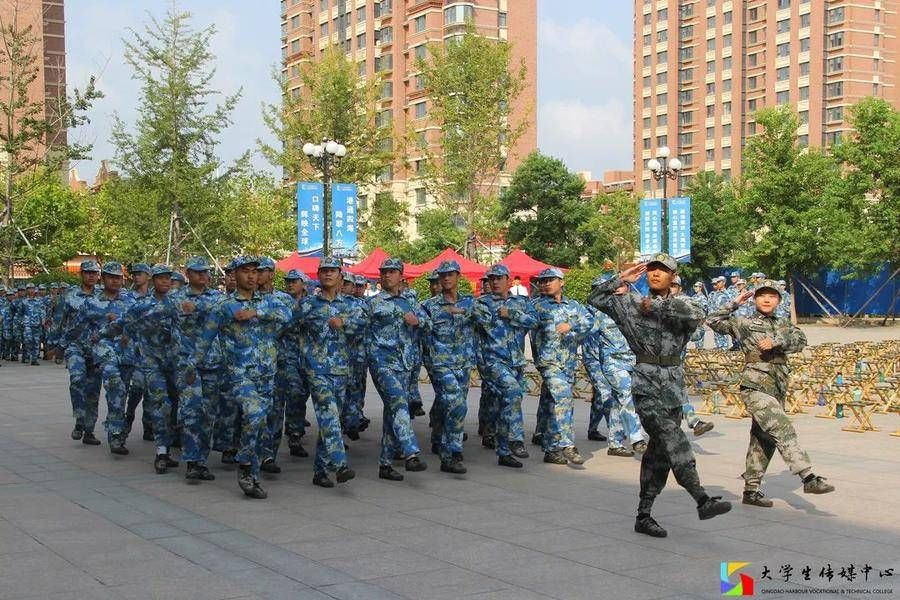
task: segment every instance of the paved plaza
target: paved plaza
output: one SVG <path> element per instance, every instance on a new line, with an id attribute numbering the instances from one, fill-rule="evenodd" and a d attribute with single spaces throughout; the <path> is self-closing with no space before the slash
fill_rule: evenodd
<path id="1" fill-rule="evenodd" d="M 283 474 L 265 481 L 268 501 L 247 500 L 237 487 L 235 471 L 220 466 L 218 453 L 210 458 L 217 481 L 189 486 L 183 478 L 184 465 L 163 477 L 152 472 L 152 444 L 132 433 L 129 457 L 112 457 L 107 446 L 89 447 L 72 441 L 66 370 L 50 363 L 29 367 L 3 362 L 0 377 L 0 598 L 109 599 L 341 598 L 620 599 L 720 597 L 720 562 L 749 562 L 742 572 L 756 579 L 757 594 L 768 587 L 767 597 L 796 597 L 800 591 L 900 589 L 900 438 L 888 435 L 900 425 L 898 415 L 877 415 L 873 422 L 882 430 L 861 434 L 840 431 L 844 422 L 801 415 L 794 422 L 817 471 L 838 488 L 831 496 L 807 496 L 778 456 L 773 461 L 764 491 L 776 501 L 773 510 L 739 505 L 749 422 L 713 417 L 717 429 L 693 441 L 701 477 L 709 491 L 737 503 L 730 514 L 701 523 L 690 497 L 671 480 L 653 515 L 670 531 L 668 539 L 654 539 L 633 533 L 639 460 L 607 457 L 605 444 L 586 441 L 587 403 L 579 401 L 576 408 L 577 443 L 588 459 L 584 469 L 546 465 L 534 446 L 523 470 L 498 468 L 494 453 L 481 448 L 474 434 L 466 446 L 467 476 L 439 473 L 437 458 L 426 453 L 429 469 L 393 484 L 376 478 L 381 405 L 370 384 L 366 407 L 373 425 L 348 451 L 358 478 L 331 491 L 312 486 L 312 459 L 282 457 Z M 474 433 L 479 389 L 469 394 L 468 432 Z M 528 435 L 533 428 L 536 397 L 525 402 Z M 423 447 L 427 447 L 427 421 L 418 418 L 414 425 Z M 857 571 L 853 584 L 839 576 L 839 570 L 853 563 Z M 778 571 L 791 564 L 794 576 L 785 584 Z M 818 574 L 829 563 L 835 573 L 831 582 Z M 428 409 L 432 396 L 429 385 L 421 387 Z M 812 569 L 809 582 L 800 574 L 805 565 Z M 859 569 L 871 565 L 866 583 Z"/>

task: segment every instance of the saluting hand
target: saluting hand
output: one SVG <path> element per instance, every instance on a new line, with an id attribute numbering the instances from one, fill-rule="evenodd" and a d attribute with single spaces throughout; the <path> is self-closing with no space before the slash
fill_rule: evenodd
<path id="1" fill-rule="evenodd" d="M 735 298 L 734 303 L 738 305 L 742 305 L 749 299 L 754 296 L 754 291 L 748 290 L 743 292 Z"/>
<path id="2" fill-rule="evenodd" d="M 619 275 L 620 280 L 626 283 L 634 283 L 646 272 L 647 268 L 646 263 L 640 263 L 622 271 Z"/>

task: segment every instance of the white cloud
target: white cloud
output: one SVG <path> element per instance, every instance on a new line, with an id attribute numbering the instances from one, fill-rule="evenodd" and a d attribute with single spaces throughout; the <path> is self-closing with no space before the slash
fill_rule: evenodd
<path id="1" fill-rule="evenodd" d="M 591 170 L 598 180 L 602 175 L 602 169 L 632 169 L 632 131 L 631 110 L 616 99 L 594 104 L 586 103 L 579 99 L 546 102 L 539 107 L 538 121 L 539 125 L 539 144 L 543 152 L 562 159 L 571 170 Z"/>
<path id="2" fill-rule="evenodd" d="M 609 59 L 630 67 L 632 59 L 632 46 L 624 41 L 604 23 L 593 19 L 586 18 L 569 25 L 563 25 L 551 20 L 540 20 L 538 34 L 541 49 L 573 58 L 569 68 L 580 69 L 597 69 L 602 61 Z"/>

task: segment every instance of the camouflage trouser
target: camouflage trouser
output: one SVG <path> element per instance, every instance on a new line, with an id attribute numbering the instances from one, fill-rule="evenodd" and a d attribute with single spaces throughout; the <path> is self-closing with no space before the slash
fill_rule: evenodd
<path id="1" fill-rule="evenodd" d="M 292 361 L 288 368 L 279 371 L 279 376 L 276 387 L 276 395 L 280 393 L 284 396 L 285 412 L 285 432 L 288 436 L 295 435 L 303 436 L 305 432 L 305 421 L 307 412 L 306 403 L 310 395 L 309 384 L 305 375 L 299 365 L 299 361 Z"/>
<path id="2" fill-rule="evenodd" d="M 174 365 L 161 364 L 152 359 L 145 359 L 142 368 L 146 383 L 145 400 L 145 409 L 148 400 L 150 400 L 152 425 L 155 445 L 159 448 L 164 447 L 168 449 L 176 439 L 176 417 L 178 413 L 179 393 L 179 374 Z"/>
<path id="3" fill-rule="evenodd" d="M 549 421 L 550 417 L 549 413 L 551 400 L 546 383 L 542 378 L 538 404 L 536 414 L 536 420 L 535 433 L 543 436 L 547 434 L 550 426 Z"/>
<path id="4" fill-rule="evenodd" d="M 98 407 L 101 383 L 101 377 L 99 365 L 94 361 L 92 349 L 88 348 L 82 348 L 74 344 L 67 347 L 65 351 L 66 366 L 69 372 L 70 383 L 69 387 L 71 403 L 76 424 L 80 426 L 87 432 L 93 432 L 98 418 Z"/>
<path id="5" fill-rule="evenodd" d="M 792 473 L 805 477 L 811 472 L 811 464 L 807 453 L 799 447 L 796 431 L 784 410 L 784 401 L 757 390 L 742 389 L 742 396 L 752 420 L 749 445 L 746 458 L 746 467 L 743 475 L 746 490 L 758 490 L 770 460 L 777 449 Z"/>
<path id="6" fill-rule="evenodd" d="M 594 390 L 588 431 L 596 431 L 601 420 L 605 417 L 608 423 L 609 448 L 620 448 L 629 446 L 643 440 L 640 420 L 635 409 L 632 394 L 631 364 L 607 360 L 600 367 L 599 377 L 592 362 L 588 370 Z"/>
<path id="7" fill-rule="evenodd" d="M 212 449 L 219 452 L 235 452 L 240 444 L 241 412 L 239 399 L 229 392 L 223 371 L 222 378 L 222 385 L 218 400 L 218 405 L 213 407 L 215 418 L 212 431 Z"/>
<path id="8" fill-rule="evenodd" d="M 409 374 L 408 385 L 408 407 L 410 412 L 411 418 L 413 418 L 412 413 L 414 408 L 421 408 L 423 404 L 419 389 L 419 378 L 423 362 L 419 361 L 414 366 L 412 370 Z"/>
<path id="9" fill-rule="evenodd" d="M 443 407 L 439 398 L 440 389 L 440 385 L 435 383 L 436 376 L 433 370 L 433 366 L 429 362 L 424 364 L 435 395 L 428 414 L 431 431 L 430 440 L 432 445 L 440 445 L 444 420 Z"/>
<path id="10" fill-rule="evenodd" d="M 36 360 L 40 358 L 40 338 L 42 331 L 42 327 L 38 326 L 23 326 L 23 360 Z"/>
<path id="11" fill-rule="evenodd" d="M 478 430 L 480 435 L 485 436 L 494 435 L 496 431 L 496 422 L 498 418 L 499 407 L 496 388 L 494 386 L 488 373 L 489 371 L 486 365 L 480 364 L 478 370 L 482 381 L 479 401 L 478 420 Z"/>
<path id="12" fill-rule="evenodd" d="M 314 465 L 314 472 L 319 473 L 334 471 L 347 466 L 347 459 L 345 447 L 343 441 L 340 417 L 341 409 L 346 393 L 347 375 L 317 374 L 306 370 L 306 377 L 309 382 L 312 399 L 318 427 Z"/>
<path id="13" fill-rule="evenodd" d="M 383 402 L 383 430 L 379 462 L 381 466 L 391 465 L 395 452 L 399 451 L 402 456 L 407 458 L 420 452 L 415 434 L 412 429 L 411 425 L 408 400 L 410 375 L 408 371 L 393 370 L 372 365 L 370 370 L 375 386 Z"/>
<path id="14" fill-rule="evenodd" d="M 341 421 L 346 429 L 359 429 L 363 416 L 364 399 L 366 388 L 366 362 L 351 361 L 350 366 L 349 373 L 347 377 L 346 398 L 342 407 Z"/>
<path id="15" fill-rule="evenodd" d="M 471 367 L 454 368 L 435 366 L 432 369 L 432 382 L 436 390 L 435 403 L 441 404 L 436 412 L 439 416 L 440 424 L 440 457 L 443 462 L 448 462 L 452 457 L 454 453 L 463 453 L 463 434 L 465 418 L 467 413 L 467 398 L 471 373 Z"/>
<path id="16" fill-rule="evenodd" d="M 500 363 L 483 366 L 483 376 L 482 387 L 488 389 L 493 410 L 491 414 L 492 419 L 491 426 L 496 438 L 496 452 L 498 456 L 511 456 L 509 442 L 524 442 L 524 428 L 522 408 L 524 368 Z"/>
<path id="17" fill-rule="evenodd" d="M 109 440 L 123 433 L 125 429 L 125 406 L 128 388 L 135 369 L 134 365 L 120 364 L 116 358 L 110 357 L 102 362 L 101 375 L 107 406 L 107 416 L 104 426 Z"/>
<path id="18" fill-rule="evenodd" d="M 723 350 L 727 350 L 731 348 L 731 343 L 730 338 L 728 335 L 716 333 L 714 331 L 714 340 L 716 349 Z"/>
<path id="19" fill-rule="evenodd" d="M 206 464 L 210 450 L 215 408 L 219 405 L 221 390 L 221 373 L 219 369 L 197 369 L 195 381 L 190 385 L 185 381 L 181 388 L 178 419 L 182 427 L 182 458 L 186 461 Z"/>
<path id="20" fill-rule="evenodd" d="M 638 514 L 649 514 L 655 499 L 665 486 L 670 469 L 674 474 L 676 480 L 698 503 L 706 497 L 705 491 L 700 482 L 693 453 L 686 435 L 680 426 L 682 418 L 682 410 L 680 406 L 673 407 L 663 406 L 653 398 L 645 397 L 635 397 L 635 405 L 643 426 L 649 436 L 648 446 L 642 457 L 640 476 L 640 500 L 638 508 Z"/>
<path id="21" fill-rule="evenodd" d="M 143 402 L 142 419 L 142 425 L 145 431 L 152 431 L 152 408 L 146 395 L 146 381 L 143 372 L 140 368 L 135 368 L 128 388 L 125 421 L 126 431 L 130 432 L 136 413 L 138 405 Z"/>
<path id="22" fill-rule="evenodd" d="M 695 411 L 693 405 L 686 401 L 682 406 L 682 413 L 683 417 L 687 424 L 690 429 L 693 429 L 700 420 Z"/>
<path id="23" fill-rule="evenodd" d="M 272 400 L 272 407 L 267 417 L 266 426 L 262 439 L 262 460 L 276 459 L 281 443 L 284 429 L 287 398 L 290 392 L 285 389 L 286 379 L 293 379 L 295 383 L 297 378 L 290 375 L 287 371 L 299 369 L 299 361 L 295 356 L 293 360 L 278 360 L 276 371 L 273 381 Z"/>
<path id="24" fill-rule="evenodd" d="M 558 451 L 575 446 L 573 420 L 574 404 L 573 389 L 575 373 L 552 367 L 551 369 L 542 369 L 541 373 L 547 390 L 545 413 L 547 417 L 547 428 L 543 438 L 543 449 L 545 453 Z"/>
<path id="25" fill-rule="evenodd" d="M 238 368 L 225 364 L 223 376 L 223 396 L 230 396 L 239 408 L 240 419 L 238 448 L 235 458 L 241 465 L 251 465 L 251 473 L 254 478 L 259 478 L 261 459 L 261 439 L 264 433 L 273 398 L 266 391 L 267 385 L 263 375 L 252 369 Z"/>

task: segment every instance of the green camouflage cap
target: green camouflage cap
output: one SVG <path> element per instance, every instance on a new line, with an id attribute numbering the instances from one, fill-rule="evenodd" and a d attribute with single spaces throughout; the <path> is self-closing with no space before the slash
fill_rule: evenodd
<path id="1" fill-rule="evenodd" d="M 777 282 L 770 279 L 767 279 L 760 282 L 756 287 L 754 291 L 754 296 L 758 295 L 764 290 L 768 290 L 778 294 L 780 297 L 781 291 L 778 286 Z"/>
<path id="2" fill-rule="evenodd" d="M 677 262 L 673 257 L 665 253 L 659 253 L 654 255 L 647 263 L 648 268 L 654 264 L 659 264 L 673 272 L 677 270 Z"/>

